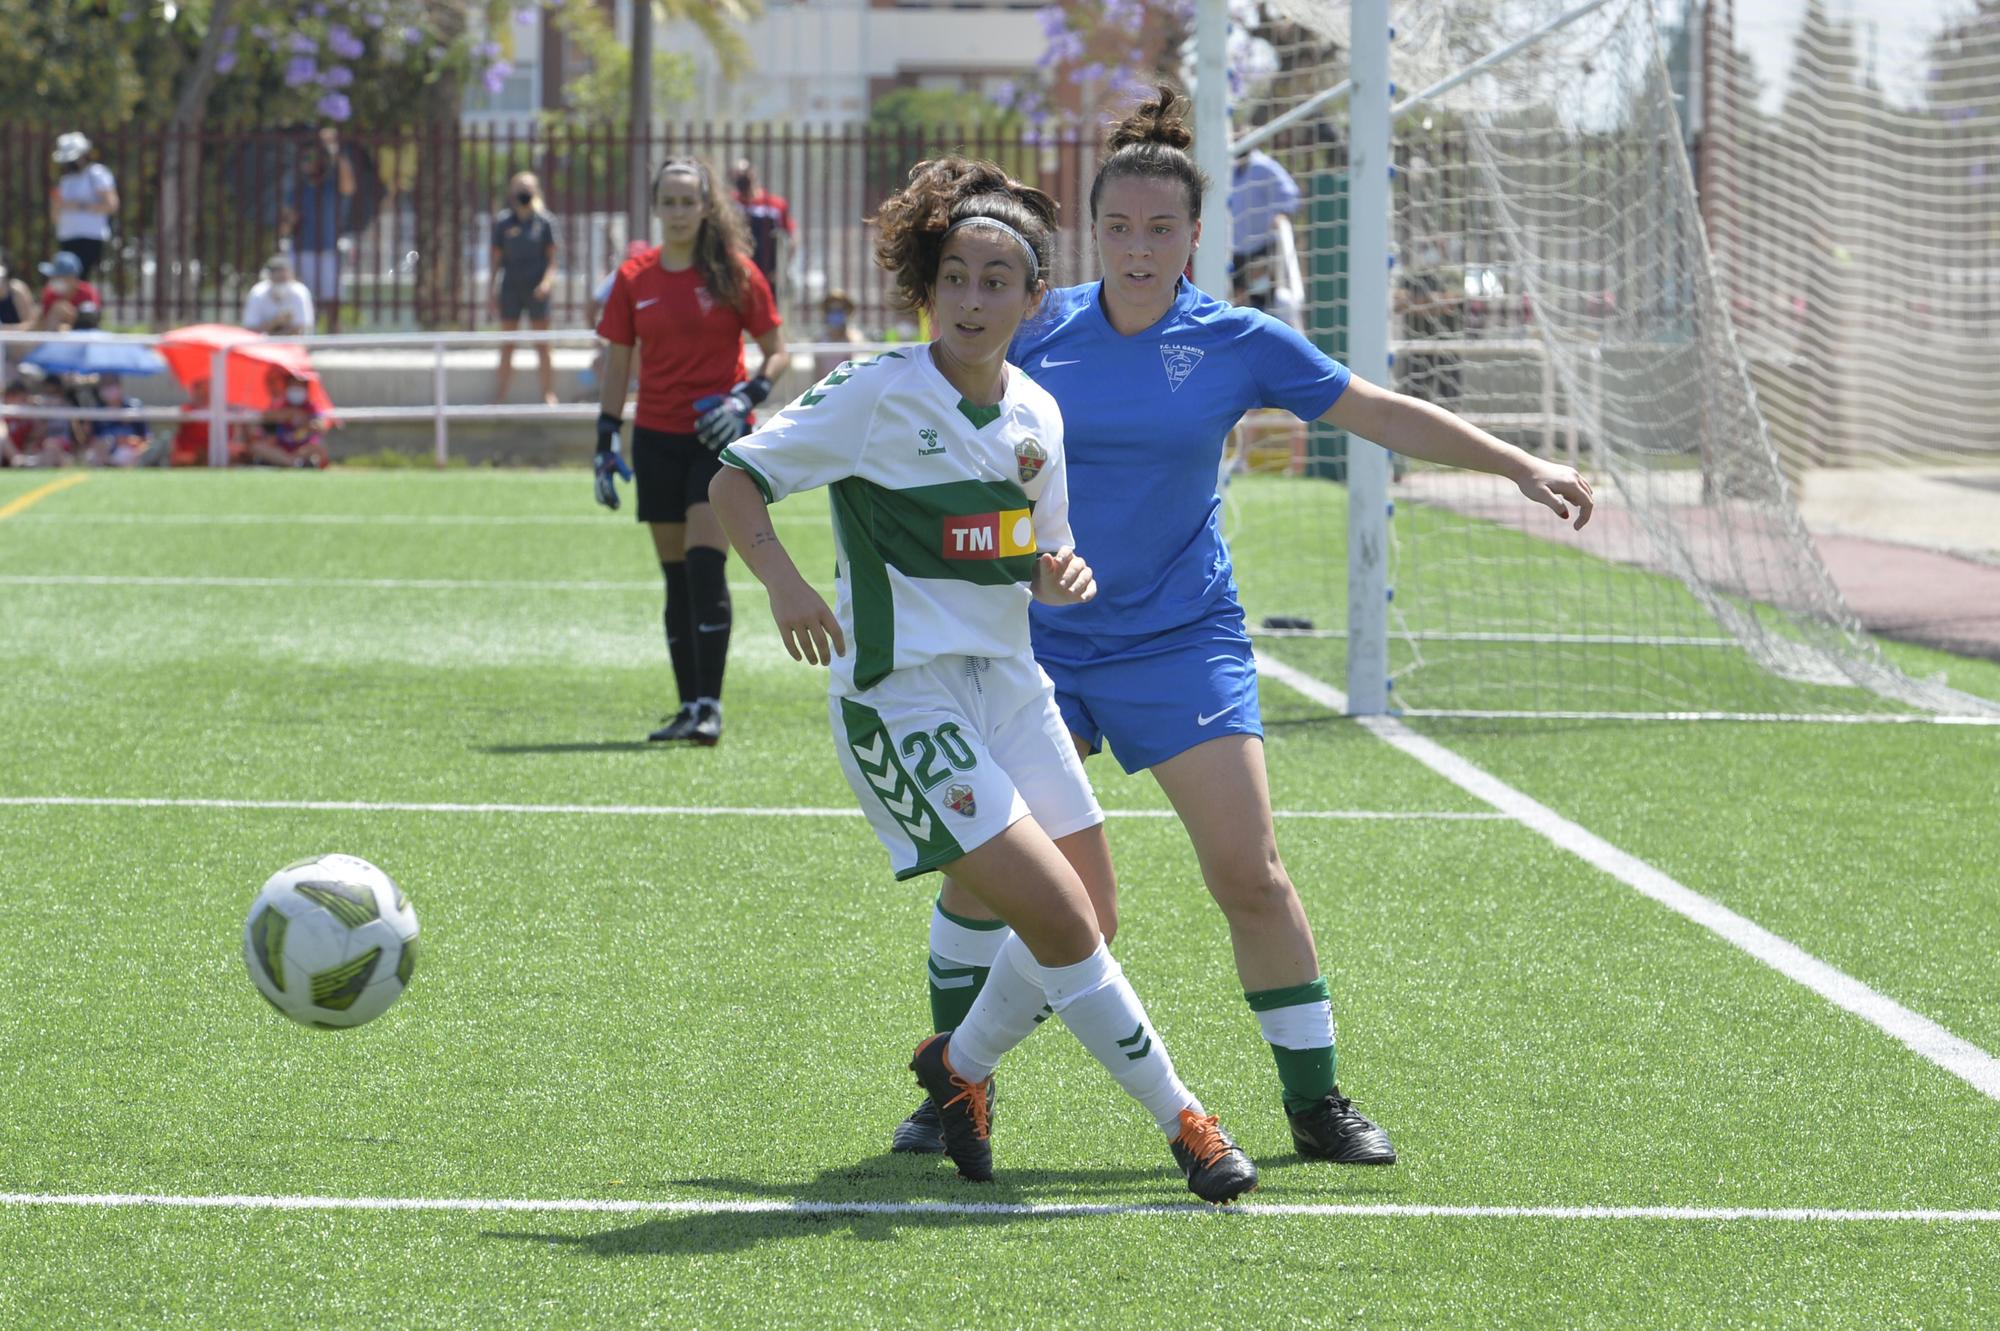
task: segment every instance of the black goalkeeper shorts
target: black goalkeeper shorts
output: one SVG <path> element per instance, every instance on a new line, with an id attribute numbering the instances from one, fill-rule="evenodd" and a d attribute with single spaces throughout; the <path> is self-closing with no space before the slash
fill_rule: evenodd
<path id="1" fill-rule="evenodd" d="M 718 454 L 703 446 L 694 434 L 671 434 L 633 425 L 631 459 L 637 494 L 637 520 L 646 523 L 685 523 L 690 506 L 709 503 L 708 487 L 722 467 Z"/>

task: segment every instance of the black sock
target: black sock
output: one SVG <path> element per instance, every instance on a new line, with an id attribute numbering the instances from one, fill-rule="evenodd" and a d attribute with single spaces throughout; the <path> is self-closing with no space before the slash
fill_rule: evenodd
<path id="1" fill-rule="evenodd" d="M 719 700 L 721 696 L 725 663 L 732 621 L 732 608 L 726 580 L 726 556 L 722 550 L 705 547 L 691 547 L 685 554 L 692 613 L 697 697 Z"/>
<path id="2" fill-rule="evenodd" d="M 695 645 L 691 619 L 691 601 L 688 572 L 686 563 L 661 561 L 666 588 L 666 599 L 663 619 L 666 640 L 680 701 L 684 704 L 692 702 L 698 695 L 697 689 Z"/>

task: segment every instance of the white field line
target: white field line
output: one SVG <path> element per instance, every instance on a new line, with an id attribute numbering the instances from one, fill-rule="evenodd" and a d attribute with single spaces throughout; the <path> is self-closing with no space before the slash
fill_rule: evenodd
<path id="1" fill-rule="evenodd" d="M 644 592 L 661 595 L 663 584 L 657 580 L 618 581 L 602 580 L 346 578 L 208 575 L 0 574 L 0 586 L 172 587 L 205 588 L 418 591 Z M 728 585 L 732 592 L 762 591 L 760 583 L 731 581 Z"/>
<path id="2" fill-rule="evenodd" d="M 1489 1219 L 1712 1222 L 1988 1224 L 2000 1222 L 2000 1209 L 1883 1209 L 1632 1206 L 1532 1206 L 1399 1204 L 1251 1204 L 1218 1208 L 1194 1202 L 1119 1203 L 882 1202 L 792 1199 L 714 1200 L 410 1198 L 261 1195 L 75 1194 L 0 1193 L 0 1205 L 60 1208 L 171 1208 L 296 1211 L 377 1211 L 656 1214 L 730 1214 L 1067 1217 L 1122 1216 L 1316 1217 L 1418 1219 Z"/>
<path id="3" fill-rule="evenodd" d="M 1702 927 L 1842 1009 L 1857 1016 L 1992 1099 L 2000 1100 L 2000 1060 L 1709 897 L 1703 896 L 1498 779 L 1443 746 L 1415 732 L 1394 716 L 1356 718 L 1370 733 L 1583 860 Z M 1261 653 L 1256 657 L 1260 672 L 1335 711 L 1346 712 L 1346 695 L 1316 678 Z"/>
<path id="4" fill-rule="evenodd" d="M 854 807 L 796 807 L 335 801 L 187 798 L 48 796 L 0 796 L 0 807 L 188 808 L 193 809 L 278 811 L 597 815 L 616 816 L 714 816 L 804 818 L 861 818 L 863 811 Z M 1502 812 L 1479 811 L 1275 810 L 1273 816 L 1283 819 L 1379 821 L 1491 821 L 1508 819 Z M 1176 816 L 1171 810 L 1149 809 L 1105 810 L 1110 818 L 1170 819 Z"/>

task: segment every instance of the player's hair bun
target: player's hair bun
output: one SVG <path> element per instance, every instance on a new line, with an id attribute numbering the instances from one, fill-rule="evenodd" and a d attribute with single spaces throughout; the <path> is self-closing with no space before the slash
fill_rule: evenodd
<path id="1" fill-rule="evenodd" d="M 1113 128 L 1106 147 L 1112 152 L 1131 145 L 1158 144 L 1185 151 L 1193 144 L 1193 135 L 1185 122 L 1189 106 L 1187 99 L 1169 84 L 1162 82 L 1154 98 L 1143 103 Z"/>

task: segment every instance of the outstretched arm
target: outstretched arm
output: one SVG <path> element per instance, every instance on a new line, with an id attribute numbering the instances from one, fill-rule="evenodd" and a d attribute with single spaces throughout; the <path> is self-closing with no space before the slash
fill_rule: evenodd
<path id="1" fill-rule="evenodd" d="M 834 656 L 845 654 L 845 641 L 837 619 L 820 595 L 806 582 L 775 533 L 767 505 L 754 479 L 736 466 L 724 465 L 710 485 L 709 501 L 735 551 L 767 590 L 773 616 L 786 649 L 794 659 L 817 665 L 830 665 Z"/>
<path id="2" fill-rule="evenodd" d="M 1354 378 L 1341 396 L 1319 420 L 1413 458 L 1502 476 L 1514 482 L 1525 496 L 1566 519 L 1575 507 L 1574 527 L 1581 529 L 1588 521 L 1595 501 L 1590 485 L 1575 468 L 1539 458 L 1480 429 L 1436 405 Z"/>

